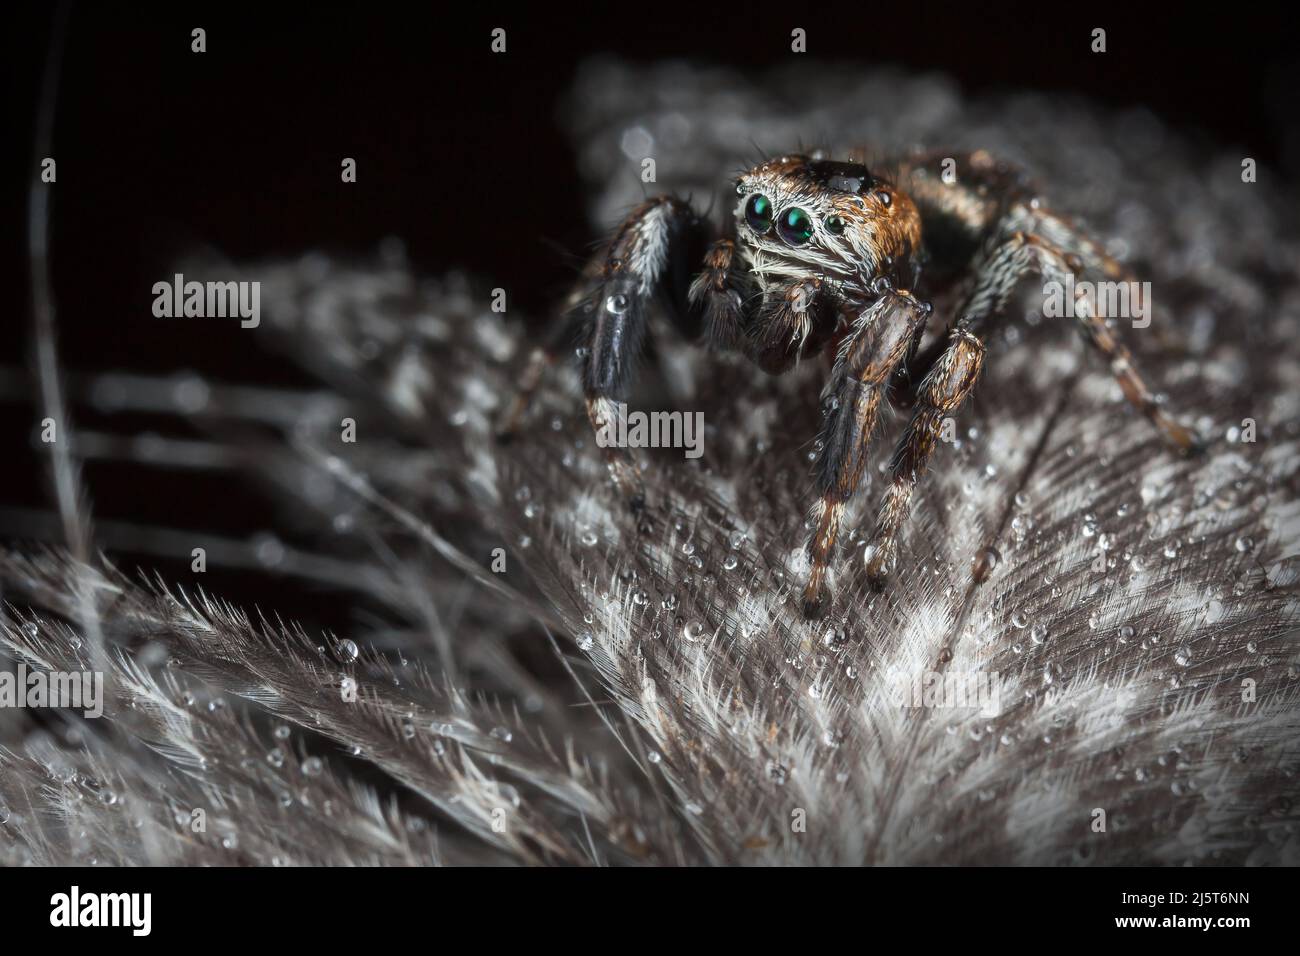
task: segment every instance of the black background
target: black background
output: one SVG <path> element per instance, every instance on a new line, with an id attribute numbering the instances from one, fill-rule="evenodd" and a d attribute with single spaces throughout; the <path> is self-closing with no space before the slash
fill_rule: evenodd
<path id="1" fill-rule="evenodd" d="M 511 305 L 538 316 L 564 287 L 591 236 L 573 156 L 556 120 L 558 104 L 582 59 L 604 53 L 644 61 L 681 57 L 757 70 L 791 59 L 790 29 L 807 29 L 809 58 L 949 73 L 966 93 L 1031 88 L 1087 96 L 1120 107 L 1145 105 L 1175 127 L 1259 159 L 1265 175 L 1288 176 L 1300 157 L 1291 111 L 1300 79 L 1290 47 L 1291 25 L 1244 5 L 1216 12 L 1067 3 L 987 7 L 911 4 L 671 4 L 626 1 L 564 7 L 400 5 L 80 5 L 72 9 L 54 133 L 53 264 L 63 363 L 73 372 L 127 368 L 164 373 L 195 367 L 216 379 L 307 384 L 283 359 L 258 351 L 235 325 L 159 322 L 150 315 L 152 283 L 169 275 L 176 255 L 207 244 L 237 260 L 323 249 L 372 255 L 384 236 L 400 236 L 417 270 L 436 274 L 455 266 L 510 289 Z M 217 479 L 174 495 L 167 475 L 93 462 L 86 472 L 98 515 L 244 534 L 271 520 L 261 501 Z M 40 4 L 10 11 L 11 154 L 31 173 L 33 121 L 40 73 L 49 47 L 54 7 Z M 0 503 L 28 508 L 48 504 L 44 473 L 31 449 L 35 410 L 11 402 L 3 406 L 3 443 L 17 452 Z M 28 363 L 31 325 L 22 252 L 8 256 L 22 307 L 4 319 L 4 365 Z M 358 159 L 358 183 L 340 183 L 340 158 Z M 490 53 L 490 30 L 508 30 L 508 53 Z M 1108 52 L 1090 53 L 1091 29 L 1107 29 Z M 207 29 L 207 53 L 191 53 L 190 29 Z M 257 598 L 259 585 L 231 579 L 229 587 Z M 835 96 L 834 89 L 809 89 L 809 99 Z"/>

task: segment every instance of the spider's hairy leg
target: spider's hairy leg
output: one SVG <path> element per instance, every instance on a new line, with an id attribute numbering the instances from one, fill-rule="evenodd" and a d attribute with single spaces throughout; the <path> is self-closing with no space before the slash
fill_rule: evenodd
<path id="1" fill-rule="evenodd" d="M 903 364 L 912 348 L 917 330 L 923 328 L 931 308 L 905 291 L 889 291 L 856 318 L 852 330 L 840 347 L 832 373 L 822 393 L 824 420 L 820 436 L 821 446 L 815 470 L 815 485 L 819 496 L 809 515 L 813 528 L 807 547 L 811 568 L 804 594 L 804 615 L 811 619 L 824 615 L 830 597 L 825 581 L 846 504 L 858 488 L 866 468 L 869 446 L 891 375 Z"/>
<path id="2" fill-rule="evenodd" d="M 1145 416 L 1160 432 L 1169 445 L 1183 454 L 1192 454 L 1201 449 L 1201 441 L 1195 434 L 1164 411 L 1138 370 L 1131 352 L 1120 342 L 1104 316 L 1099 314 L 1094 299 L 1081 288 L 1076 288 L 1073 312 L 1086 341 L 1106 359 L 1110 371 L 1130 405 Z M 1025 240 L 1037 260 L 1038 269 L 1045 277 L 1062 283 L 1072 268 L 1067 254 L 1048 239 L 1030 234 Z"/>
<path id="3" fill-rule="evenodd" d="M 932 245 L 938 240 L 940 258 L 953 258 L 957 262 L 964 256 L 949 254 L 972 251 L 1002 219 L 1007 204 L 1030 192 L 1026 177 L 1019 169 L 996 160 L 983 150 L 951 157 L 936 153 L 907 160 L 901 165 L 900 176 L 910 197 L 921 214 L 925 225 L 927 243 Z"/>
<path id="4" fill-rule="evenodd" d="M 1043 206 L 1031 206 L 1026 203 L 1016 203 L 1006 216 L 1004 232 L 1009 235 L 1019 232 L 1036 237 L 1068 257 L 1076 257 L 1084 269 L 1112 280 L 1134 281 L 1136 277 L 1130 268 L 1106 252 L 1102 245 L 1090 236 L 1072 220 Z"/>
<path id="5" fill-rule="evenodd" d="M 1030 211 L 1028 182 L 1023 172 L 983 151 L 952 155 L 933 153 L 903 160 L 898 175 L 923 218 L 926 243 L 930 256 L 927 272 L 929 281 L 941 285 L 958 282 L 965 277 L 968 263 L 977 259 L 992 235 L 995 249 L 1014 234 L 1003 227 L 1007 207 Z M 915 401 L 919 385 L 950 344 L 946 336 L 939 336 L 923 350 L 915 350 L 897 381 L 898 405 L 909 406 Z"/>
<path id="6" fill-rule="evenodd" d="M 1097 277 L 1105 281 L 1127 284 L 1130 289 L 1140 286 L 1138 276 L 1131 266 L 1117 259 L 1106 251 L 1103 245 L 1089 235 L 1083 228 L 1070 218 L 1040 205 L 1032 206 L 1026 203 L 1016 203 L 1005 218 L 1004 233 L 1009 235 L 1016 231 L 1034 236 L 1061 251 L 1070 262 L 1076 260 L 1083 268 L 1075 273 L 1076 281 L 1087 272 L 1089 278 Z M 1170 323 L 1160 323 L 1152 332 L 1163 350 L 1186 354 L 1187 342 L 1177 334 Z"/>
<path id="7" fill-rule="evenodd" d="M 984 322 L 1002 311 L 1018 283 L 1028 274 L 1037 271 L 1035 245 L 1019 233 L 996 248 L 981 266 L 976 282 L 957 323 L 951 329 L 942 348 L 928 368 L 918 388 L 916 406 L 911 421 L 897 445 L 890 463 L 890 482 L 880 508 L 875 529 L 866 552 L 866 573 L 873 586 L 881 587 L 895 558 L 898 534 L 910 513 L 914 491 L 937 447 L 946 418 L 955 415 L 975 385 L 983 363 L 985 349 L 980 337 Z"/>
<path id="8" fill-rule="evenodd" d="M 582 331 L 581 376 L 589 419 L 603 448 L 612 479 L 644 527 L 645 493 L 639 470 L 629 450 L 611 442 L 617 400 L 630 388 L 645 337 L 649 307 L 655 294 L 664 292 L 675 323 L 689 335 L 698 331 L 698 315 L 687 302 L 690 276 L 704 245 L 704 226 L 686 201 L 664 195 L 640 204 L 620 225 L 597 262 L 573 312 Z"/>
<path id="9" fill-rule="evenodd" d="M 897 535 L 910 513 L 913 493 L 939 442 L 945 419 L 955 415 L 974 387 L 983 364 L 984 346 L 977 336 L 959 323 L 950 333 L 947 347 L 925 377 L 919 389 L 916 410 L 890 461 L 890 484 L 885 493 L 871 541 L 866 551 L 866 571 L 869 579 L 876 588 L 882 585 L 892 564 L 897 545 Z"/>
<path id="10" fill-rule="evenodd" d="M 686 201 L 664 195 L 640 204 L 622 221 L 611 238 L 587 264 L 578 283 L 566 299 L 564 307 L 545 344 L 533 350 L 520 375 L 519 385 L 498 426 L 498 437 L 504 441 L 516 434 L 547 369 L 553 365 L 560 350 L 577 346 L 582 362 L 581 373 L 590 406 L 593 382 L 597 393 L 630 385 L 645 333 L 646 311 L 650 298 L 663 291 L 674 323 L 689 337 L 697 336 L 701 311 L 688 302 L 688 283 L 704 244 L 704 227 Z"/>

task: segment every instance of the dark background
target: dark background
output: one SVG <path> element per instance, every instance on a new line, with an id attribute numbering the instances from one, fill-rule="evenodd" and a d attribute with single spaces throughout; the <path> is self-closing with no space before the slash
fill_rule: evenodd
<path id="1" fill-rule="evenodd" d="M 307 384 L 285 361 L 251 348 L 238 327 L 153 320 L 151 287 L 183 252 L 207 244 L 237 260 L 298 253 L 310 248 L 372 255 L 382 237 L 400 236 L 417 270 L 436 274 L 456 266 L 510 288 L 511 305 L 539 316 L 565 285 L 591 236 L 573 156 L 556 120 L 558 104 L 582 59 L 605 53 L 644 61 L 683 57 L 758 70 L 790 59 L 790 29 L 807 29 L 810 56 L 868 69 L 889 64 L 913 71 L 946 71 L 969 93 L 1030 88 L 1091 97 L 1118 107 L 1145 105 L 1170 124 L 1260 160 L 1263 175 L 1287 176 L 1300 160 L 1300 145 L 1291 116 L 1299 80 L 1288 25 L 1243 5 L 1218 12 L 1070 4 L 988 8 L 914 4 L 683 5 L 623 0 L 597 5 L 532 7 L 351 4 L 333 11 L 318 5 L 81 5 L 71 10 L 54 131 L 53 266 L 63 362 L 71 371 L 200 369 L 215 379 Z M 228 481 L 188 478 L 184 495 L 167 474 L 92 462 L 86 472 L 97 515 L 241 535 L 270 522 L 264 502 Z M 10 154 L 29 171 L 39 76 L 50 46 L 53 5 L 9 9 Z M 49 501 L 42 465 L 32 450 L 34 409 L 10 398 L 0 408 L 4 447 L 15 450 L 0 505 L 43 508 Z M 5 319 L 3 364 L 10 369 L 29 363 L 31 323 L 24 254 L 18 247 L 10 257 L 19 309 Z M 235 596 L 265 597 L 260 582 L 212 577 L 209 583 Z M 506 55 L 489 52 L 490 30 L 500 25 L 509 32 Z M 358 183 L 340 183 L 340 159 L 358 159 Z M 190 29 L 207 29 L 207 53 L 191 54 Z M 1106 28 L 1108 52 L 1090 53 L 1091 29 Z M 17 240 L 26 214 L 6 217 Z M 145 563 L 187 571 L 151 556 Z"/>

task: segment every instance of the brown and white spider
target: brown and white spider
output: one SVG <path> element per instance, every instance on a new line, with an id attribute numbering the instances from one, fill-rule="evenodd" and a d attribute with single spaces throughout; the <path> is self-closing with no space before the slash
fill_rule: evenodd
<path id="1" fill-rule="evenodd" d="M 655 293 L 665 293 L 669 315 L 689 337 L 705 335 L 715 348 L 738 350 L 770 375 L 786 371 L 802 356 L 833 349 L 834 365 L 822 394 L 823 422 L 814 473 L 817 498 L 810 511 L 809 573 L 803 608 L 810 619 L 825 612 L 829 597 L 826 578 L 844 509 L 861 482 L 882 399 L 915 409 L 889 463 L 889 482 L 865 556 L 866 573 L 880 586 L 893 563 L 900 530 L 910 511 L 913 492 L 940 440 L 945 419 L 956 414 L 977 381 L 985 355 L 984 341 L 1021 279 L 1033 274 L 1077 290 L 1074 314 L 1087 341 L 1103 355 L 1127 399 L 1183 453 L 1196 448 L 1195 436 L 1163 411 L 1083 285 L 1066 285 L 1066 278 L 1129 279 L 1127 270 L 1064 218 L 1042 207 L 1019 173 L 981 152 L 956 158 L 955 177 L 939 176 L 940 156 L 900 160 L 888 178 L 858 162 L 832 162 L 818 154 L 785 156 L 754 167 L 735 180 L 736 207 L 725 236 L 709 242 L 708 227 L 684 200 L 667 196 L 650 199 L 631 212 L 587 268 L 549 342 L 532 354 L 502 426 L 503 435 L 514 433 L 547 365 L 563 345 L 577 343 L 588 415 L 598 434 L 614 416 L 614 401 L 630 385 L 645 336 L 648 306 Z M 968 292 L 944 335 L 923 351 L 918 348 L 932 307 L 917 294 L 924 270 L 931 292 L 964 277 Z M 607 447 L 612 478 L 640 520 L 646 505 L 640 473 L 627 449 Z"/>

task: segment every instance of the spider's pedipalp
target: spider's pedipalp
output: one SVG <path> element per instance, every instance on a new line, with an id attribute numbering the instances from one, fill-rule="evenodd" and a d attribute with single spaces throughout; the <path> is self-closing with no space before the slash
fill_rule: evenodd
<path id="1" fill-rule="evenodd" d="M 779 374 L 789 370 L 801 356 L 821 350 L 833 330 L 822 294 L 822 279 L 812 277 L 787 283 L 764 298 L 743 346 L 754 363 L 770 374 Z"/>
<path id="2" fill-rule="evenodd" d="M 731 239 L 719 239 L 712 244 L 704 258 L 704 266 L 690 287 L 688 298 L 690 307 L 702 313 L 705 333 L 711 345 L 720 350 L 743 347 L 745 304 L 748 290 L 741 271 L 736 268 L 736 254 L 735 241 Z"/>

